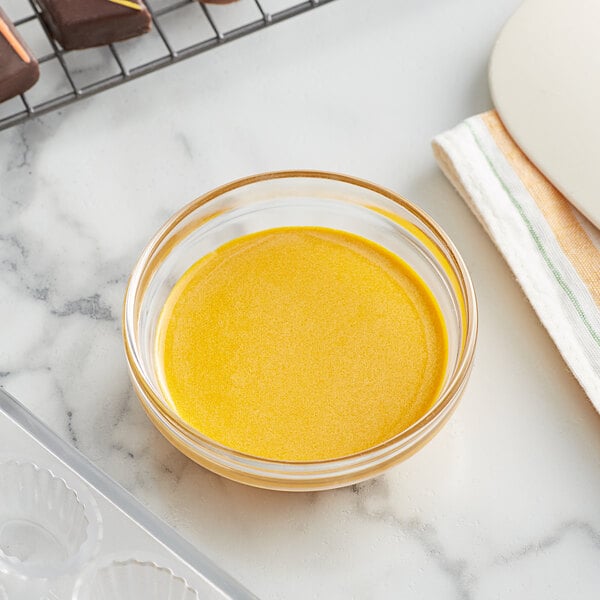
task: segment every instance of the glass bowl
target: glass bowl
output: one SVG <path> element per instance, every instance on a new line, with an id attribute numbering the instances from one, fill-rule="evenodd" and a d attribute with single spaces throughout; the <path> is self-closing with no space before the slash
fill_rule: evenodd
<path id="1" fill-rule="evenodd" d="M 411 455 L 429 441 L 448 419 L 465 388 L 472 364 L 477 333 L 477 314 L 475 294 L 465 265 L 451 241 L 435 222 L 421 210 L 397 195 L 371 183 L 343 175 L 309 171 L 292 171 L 262 174 L 232 182 L 206 194 L 189 204 L 168 220 L 146 247 L 133 270 L 126 293 L 123 318 L 123 332 L 127 361 L 134 388 L 151 421 L 172 444 L 197 463 L 221 475 L 246 484 L 269 489 L 307 491 L 345 486 L 374 476 Z M 277 461 L 246 454 L 224 446 L 203 435 L 180 418 L 160 389 L 155 340 L 160 313 L 172 288 L 187 269 L 203 256 L 235 238 L 260 231 L 285 226 L 319 226 L 350 232 L 373 241 L 399 256 L 421 276 L 437 300 L 447 328 L 449 357 L 444 383 L 436 401 L 424 416 L 407 429 L 375 447 L 340 458 L 307 462 Z"/>

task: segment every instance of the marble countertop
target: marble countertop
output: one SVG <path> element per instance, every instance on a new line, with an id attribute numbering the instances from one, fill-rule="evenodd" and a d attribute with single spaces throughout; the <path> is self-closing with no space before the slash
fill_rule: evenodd
<path id="1" fill-rule="evenodd" d="M 0 135 L 0 383 L 64 437 L 258 595 L 264 599 L 426 598 L 495 599 L 592 598 L 600 587 L 600 419 L 569 372 L 509 270 L 479 224 L 436 167 L 428 142 L 435 134 L 490 106 L 486 74 L 487 59 L 498 30 L 518 4 L 517 0 L 408 0 L 342 0 Z M 149 424 L 129 384 L 120 335 L 121 305 L 128 274 L 143 246 L 168 215 L 204 191 L 235 178 L 257 172 L 286 168 L 313 168 L 350 173 L 392 188 L 427 210 L 453 238 L 470 268 L 480 301 L 480 336 L 475 368 L 463 401 L 444 431 L 417 455 L 376 479 L 338 491 L 306 494 L 267 492 L 235 484 L 203 470 L 174 450 Z"/>

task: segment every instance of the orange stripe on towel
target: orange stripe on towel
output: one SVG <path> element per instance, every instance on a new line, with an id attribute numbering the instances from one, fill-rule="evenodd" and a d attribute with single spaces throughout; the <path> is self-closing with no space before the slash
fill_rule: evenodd
<path id="1" fill-rule="evenodd" d="M 542 174 L 514 142 L 495 111 L 491 111 L 481 116 L 495 142 L 525 186 L 549 225 L 562 249 L 589 290 L 596 304 L 600 309 L 600 252 L 579 222 L 570 203 Z"/>

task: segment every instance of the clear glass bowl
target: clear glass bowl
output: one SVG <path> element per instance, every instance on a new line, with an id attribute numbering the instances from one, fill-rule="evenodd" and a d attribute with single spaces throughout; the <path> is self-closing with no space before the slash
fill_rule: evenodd
<path id="1" fill-rule="evenodd" d="M 173 445 L 199 464 L 230 479 L 263 488 L 306 491 L 344 486 L 372 477 L 411 455 L 429 441 L 450 416 L 464 390 L 472 364 L 477 332 L 477 314 L 475 294 L 465 265 L 451 241 L 428 215 L 399 196 L 374 184 L 343 175 L 308 171 L 293 171 L 262 174 L 233 182 L 208 193 L 188 205 L 168 220 L 144 250 L 132 273 L 126 294 L 123 318 L 123 331 L 126 354 L 133 386 L 152 422 Z M 410 427 L 383 443 L 359 453 L 335 459 L 307 462 L 268 460 L 230 449 L 204 436 L 180 418 L 161 391 L 155 353 L 155 339 L 160 312 L 173 286 L 193 263 L 225 243 L 246 234 L 283 226 L 322 226 L 353 233 L 376 242 L 403 259 L 420 275 L 436 297 L 448 331 L 449 359 L 443 388 L 430 411 Z"/>

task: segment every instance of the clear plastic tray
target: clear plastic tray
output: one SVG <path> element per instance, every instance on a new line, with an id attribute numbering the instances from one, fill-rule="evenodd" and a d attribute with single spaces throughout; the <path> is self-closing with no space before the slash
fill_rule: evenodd
<path id="1" fill-rule="evenodd" d="M 63 441 L 9 394 L 0 388 L 0 600 L 187 600 L 254 599 L 253 595 L 167 525 L 148 511 L 131 495 L 99 470 L 75 449 Z"/>

